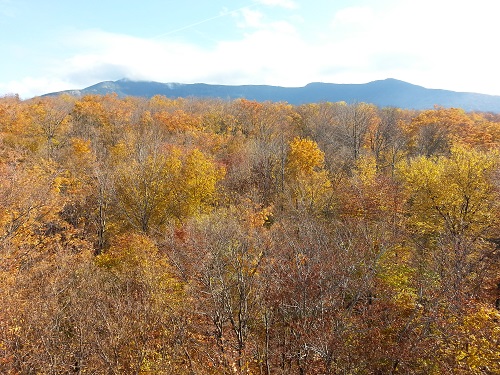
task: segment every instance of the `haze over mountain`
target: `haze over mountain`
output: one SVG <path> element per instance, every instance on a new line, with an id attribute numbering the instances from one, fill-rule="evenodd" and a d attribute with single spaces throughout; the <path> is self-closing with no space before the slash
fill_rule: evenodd
<path id="1" fill-rule="evenodd" d="M 227 85 L 167 83 L 122 79 L 115 81 L 105 81 L 80 90 L 70 90 L 46 94 L 52 96 L 64 93 L 77 96 L 92 94 L 102 95 L 115 93 L 121 97 L 128 96 L 144 97 L 149 98 L 156 95 L 163 95 L 170 98 L 187 97 L 232 99 L 243 98 L 259 101 L 282 101 L 297 105 L 307 103 L 328 101 L 333 102 L 344 101 L 349 103 L 356 102 L 372 103 L 381 107 L 391 106 L 408 109 L 427 109 L 437 106 L 461 108 L 467 111 L 500 112 L 500 96 L 436 89 L 429 89 L 406 82 L 394 79 L 380 80 L 362 84 L 311 83 L 303 87 L 286 87 L 263 85 L 243 85 L 233 86 Z"/>

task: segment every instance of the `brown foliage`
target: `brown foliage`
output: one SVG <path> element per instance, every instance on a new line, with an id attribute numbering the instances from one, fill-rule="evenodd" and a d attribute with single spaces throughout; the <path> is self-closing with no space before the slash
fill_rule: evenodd
<path id="1" fill-rule="evenodd" d="M 243 99 L 236 101 L 154 98 L 148 100 L 110 95 L 75 98 L 67 96 L 20 101 L 17 97 L 0 98 L 0 368 L 2 374 L 395 374 L 493 374 L 498 372 L 498 321 L 499 211 L 498 151 L 500 122 L 497 115 L 441 108 L 419 112 L 377 107 L 364 103 L 320 103 L 294 107 L 285 103 L 260 103 Z"/>

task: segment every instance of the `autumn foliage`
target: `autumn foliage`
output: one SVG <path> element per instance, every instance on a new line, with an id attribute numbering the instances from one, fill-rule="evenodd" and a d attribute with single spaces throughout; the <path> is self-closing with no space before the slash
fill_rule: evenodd
<path id="1" fill-rule="evenodd" d="M 95 96 L 75 97 L 65 96 L 20 101 L 16 96 L 0 99 L 0 374 L 496 374 L 500 373 L 500 121 L 497 115 L 437 107 L 426 112 L 378 107 L 363 103 L 321 103 L 293 106 L 286 103 L 260 103 L 247 100 L 170 99 L 159 96 L 148 99 Z"/>

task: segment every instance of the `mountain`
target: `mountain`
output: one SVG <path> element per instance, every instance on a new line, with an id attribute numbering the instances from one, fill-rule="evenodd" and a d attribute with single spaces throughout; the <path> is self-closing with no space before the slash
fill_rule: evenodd
<path id="1" fill-rule="evenodd" d="M 427 109 L 437 106 L 461 108 L 467 111 L 500 112 L 500 96 L 435 89 L 429 89 L 402 81 L 394 79 L 379 80 L 363 84 L 349 84 L 311 83 L 303 87 L 286 87 L 262 85 L 249 85 L 231 86 L 227 85 L 164 83 L 122 79 L 117 81 L 108 81 L 99 83 L 81 90 L 70 90 L 46 94 L 46 96 L 53 96 L 65 93 L 72 95 L 79 96 L 90 94 L 103 94 L 115 93 L 121 97 L 130 96 L 145 97 L 149 98 L 155 95 L 163 95 L 170 98 L 189 97 L 232 99 L 241 98 L 259 101 L 282 101 L 297 105 L 307 103 L 327 101 L 332 102 L 344 101 L 349 103 L 356 102 L 372 103 L 381 107 L 391 106 L 408 109 Z"/>

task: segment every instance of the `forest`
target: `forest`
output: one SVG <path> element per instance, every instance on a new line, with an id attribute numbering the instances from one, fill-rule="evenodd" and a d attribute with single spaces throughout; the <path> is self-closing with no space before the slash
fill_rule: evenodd
<path id="1" fill-rule="evenodd" d="M 144 98 L 90 95 L 79 97 L 65 95 L 21 100 L 16 96 L 0 97 L 0 374 L 239 374 L 500 374 L 500 115 L 440 107 L 419 111 L 377 107 L 366 103 L 319 103 L 299 105 L 244 100 Z"/>

